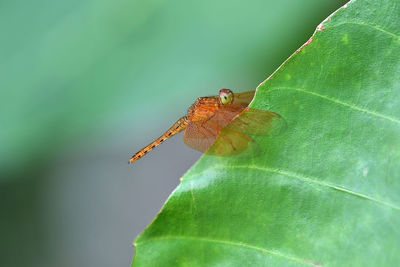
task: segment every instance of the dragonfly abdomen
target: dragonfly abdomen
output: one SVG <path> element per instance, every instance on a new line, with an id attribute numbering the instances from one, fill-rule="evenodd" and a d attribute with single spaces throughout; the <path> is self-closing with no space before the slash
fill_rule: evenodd
<path id="1" fill-rule="evenodd" d="M 131 157 L 129 163 L 132 163 L 138 160 L 144 156 L 167 139 L 182 131 L 186 128 L 188 121 L 186 116 L 181 118 L 174 124 L 174 125 L 161 136 Z"/>

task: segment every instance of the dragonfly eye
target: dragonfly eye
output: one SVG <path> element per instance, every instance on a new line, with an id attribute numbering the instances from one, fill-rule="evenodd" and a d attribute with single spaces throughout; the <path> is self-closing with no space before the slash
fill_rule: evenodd
<path id="1" fill-rule="evenodd" d="M 221 89 L 219 93 L 220 102 L 224 105 L 231 104 L 233 101 L 233 94 L 231 90 L 227 89 Z"/>

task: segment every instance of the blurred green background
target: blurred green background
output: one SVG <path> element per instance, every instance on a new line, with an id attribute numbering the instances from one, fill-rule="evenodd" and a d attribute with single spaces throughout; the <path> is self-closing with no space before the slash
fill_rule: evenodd
<path id="1" fill-rule="evenodd" d="M 223 86 L 237 91 L 252 90 L 267 77 L 294 51 L 307 40 L 321 21 L 345 2 L 339 0 L 223 1 L 160 1 L 48 0 L 16 1 L 0 1 L 0 126 L 0 266 L 130 266 L 134 252 L 133 241 L 155 216 L 184 173 L 202 154 L 184 146 L 181 136 L 173 138 L 133 165 L 127 165 L 130 156 L 167 130 L 187 109 L 197 97 L 216 94 Z"/>

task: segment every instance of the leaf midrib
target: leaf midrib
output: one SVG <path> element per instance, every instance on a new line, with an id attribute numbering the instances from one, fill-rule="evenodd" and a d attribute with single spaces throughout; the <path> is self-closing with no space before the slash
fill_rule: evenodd
<path id="1" fill-rule="evenodd" d="M 277 169 L 265 167 L 261 167 L 254 165 L 245 166 L 235 165 L 230 166 L 225 166 L 222 168 L 216 167 L 212 170 L 222 170 L 226 171 L 228 169 L 244 169 L 261 171 L 270 173 L 274 173 L 282 175 L 288 177 L 295 178 L 304 182 L 310 183 L 329 188 L 340 192 L 349 194 L 356 197 L 371 201 L 381 206 L 386 206 L 396 210 L 400 211 L 400 207 L 390 202 L 381 200 L 370 196 L 365 194 L 359 193 L 355 191 L 340 186 L 334 185 L 330 183 L 320 181 L 320 179 L 313 177 L 304 175 L 281 169 Z M 208 171 L 203 171 L 192 175 L 192 177 L 199 176 Z M 186 180 L 185 178 L 181 181 Z"/>
<path id="2" fill-rule="evenodd" d="M 336 28 L 334 27 L 339 27 L 343 25 L 349 24 L 351 25 L 355 25 L 364 26 L 381 32 L 396 38 L 399 39 L 400 39 L 400 36 L 394 33 L 384 29 L 375 25 L 368 24 L 364 23 L 354 22 L 342 22 L 344 23 L 339 23 L 335 25 L 330 26 L 329 29 Z"/>
<path id="3" fill-rule="evenodd" d="M 400 119 L 395 118 L 378 112 L 359 107 L 353 104 L 350 104 L 340 100 L 324 95 L 316 93 L 315 92 L 300 88 L 288 87 L 278 87 L 276 88 L 269 89 L 268 88 L 267 93 L 269 93 L 273 91 L 286 90 L 292 90 L 300 92 L 319 97 L 325 100 L 327 100 L 336 104 L 341 105 L 360 112 L 368 114 L 375 117 L 387 120 L 393 123 L 398 124 L 400 125 Z"/>
<path id="4" fill-rule="evenodd" d="M 135 246 L 141 245 L 149 242 L 156 241 L 169 241 L 174 239 L 178 240 L 201 241 L 224 245 L 232 247 L 239 247 L 252 250 L 255 250 L 264 254 L 266 253 L 275 256 L 284 258 L 288 260 L 306 265 L 317 266 L 321 265 L 315 262 L 317 261 L 309 260 L 305 260 L 300 258 L 294 257 L 280 253 L 280 252 L 268 250 L 264 248 L 251 245 L 246 243 L 228 240 L 215 239 L 211 238 L 192 236 L 168 236 L 164 236 L 154 237 L 141 242 L 135 242 Z"/>

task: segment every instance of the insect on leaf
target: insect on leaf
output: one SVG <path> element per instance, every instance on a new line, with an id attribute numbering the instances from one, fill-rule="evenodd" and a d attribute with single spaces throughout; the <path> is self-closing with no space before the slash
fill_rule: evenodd
<path id="1" fill-rule="evenodd" d="M 300 265 L 323 266 L 398 266 L 400 259 L 400 18 L 400 0 L 356 0 L 347 4 L 319 25 L 311 39 L 288 59 L 275 73 L 258 87 L 255 98 L 250 105 L 251 109 L 272 111 L 282 116 L 287 124 L 286 130 L 280 135 L 255 136 L 254 140 L 263 148 L 261 157 L 247 158 L 205 156 L 185 174 L 180 184 L 155 220 L 136 241 L 135 266 L 296 266 Z M 240 130 L 233 125 L 230 130 Z"/>

